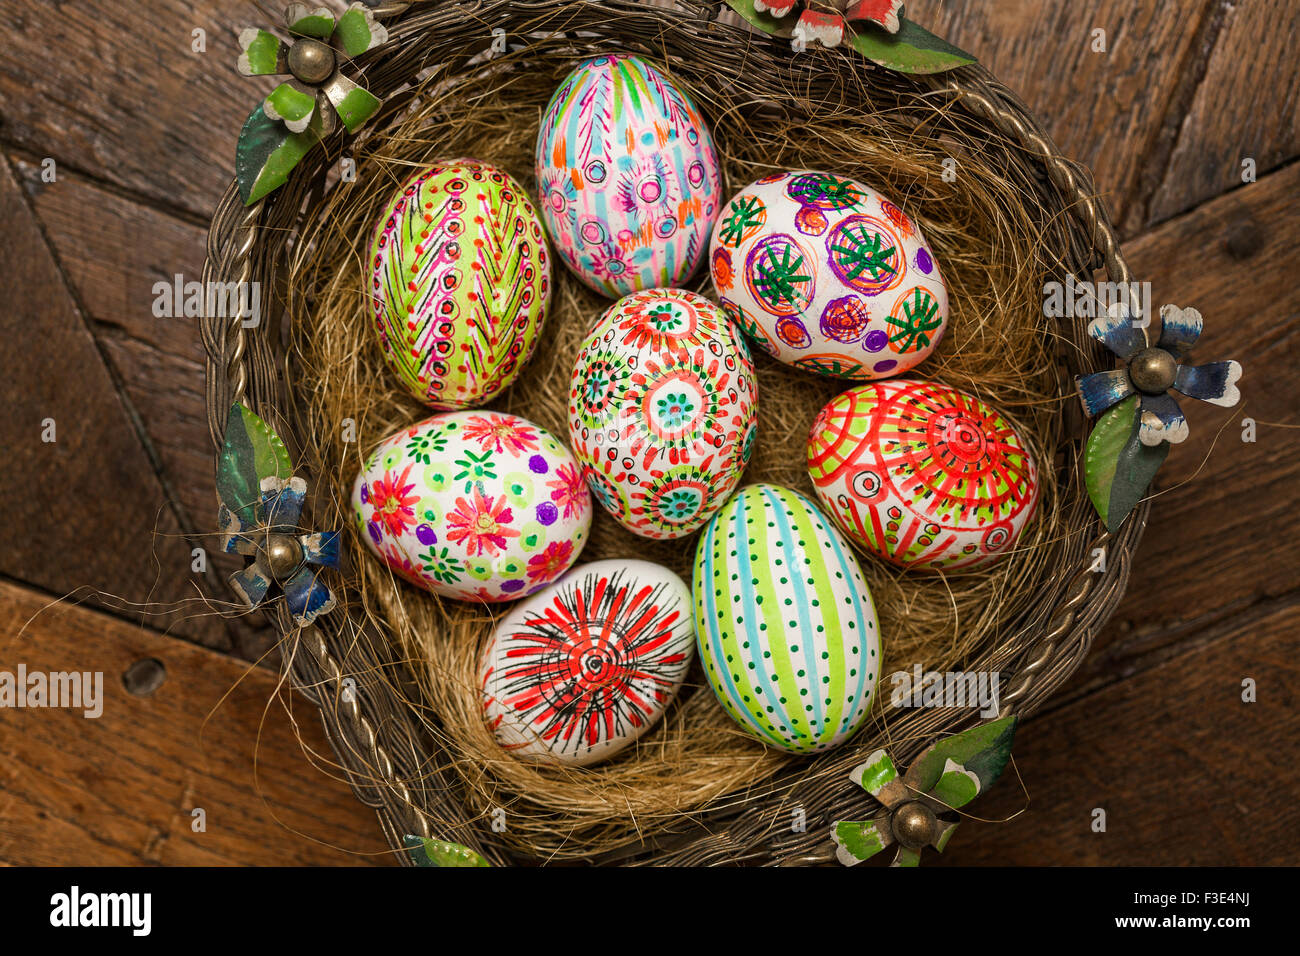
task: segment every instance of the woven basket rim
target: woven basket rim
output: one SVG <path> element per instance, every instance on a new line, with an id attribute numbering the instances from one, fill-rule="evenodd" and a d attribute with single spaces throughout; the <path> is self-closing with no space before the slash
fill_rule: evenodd
<path id="1" fill-rule="evenodd" d="M 431 755 L 420 752 L 418 721 L 401 707 L 389 684 L 368 685 L 365 693 L 343 694 L 350 663 L 359 652 L 366 657 L 359 670 L 388 669 L 400 681 L 401 666 L 384 636 L 327 617 L 304 629 L 295 628 L 282 605 L 273 616 L 290 682 L 319 709 L 327 736 L 359 800 L 376 809 L 389 844 L 399 850 L 405 833 L 451 840 L 474 847 L 495 864 L 513 861 L 488 844 L 446 793 L 452 789 Z M 1122 596 L 1151 504 L 1144 500 L 1117 533 L 1108 533 L 1095 515 L 1072 563 L 1062 568 L 1053 588 L 1036 599 L 1012 639 L 1009 688 L 1002 694 L 1003 714 L 1029 715 L 1075 671 Z M 906 78 L 867 71 L 867 82 L 911 83 L 914 95 L 943 96 L 970 121 L 982 123 L 1017 145 L 1048 196 L 1067 214 L 1072 273 L 1102 269 L 1113 283 L 1132 282 L 1113 227 L 1087 170 L 1062 155 L 1025 105 L 980 65 L 935 76 Z M 824 864 L 833 858 L 833 846 L 825 833 L 784 833 L 776 824 L 793 805 L 833 806 L 850 818 L 871 802 L 865 794 L 855 795 L 839 774 L 839 783 L 794 785 L 761 813 L 705 814 L 708 824 L 599 862 Z M 389 30 L 392 41 L 357 62 L 362 69 L 385 57 L 395 71 L 412 77 L 424 63 L 416 50 L 420 36 L 472 26 L 480 33 L 563 11 L 566 25 L 596 29 L 613 14 L 646 16 L 648 8 L 631 0 L 584 0 L 574 3 L 470 1 L 437 4 L 386 3 L 374 8 Z M 208 421 L 216 455 L 232 402 L 243 401 L 269 421 L 292 421 L 292 404 L 271 321 L 246 330 L 239 319 L 204 315 Z M 275 240 L 284 240 L 284 229 L 260 229 L 264 219 L 293 197 L 276 193 L 246 208 L 233 182 L 212 214 L 203 282 L 266 281 L 274 276 Z M 677 0 L 676 8 L 653 8 L 662 30 L 698 28 L 717 5 L 696 0 Z M 1082 372 L 1102 370 L 1105 359 L 1077 319 L 1070 331 Z M 930 714 L 917 717 L 912 735 L 932 738 L 970 723 Z M 714 25 L 734 40 L 745 35 L 747 55 L 776 41 L 734 26 Z M 852 742 L 833 752 L 837 764 L 862 760 L 867 751 Z M 1078 462 L 1087 423 L 1077 419 L 1073 435 L 1062 439 Z M 920 742 L 896 747 L 895 759 L 920 751 Z M 1093 569 L 1096 548 L 1106 549 L 1105 567 Z"/>

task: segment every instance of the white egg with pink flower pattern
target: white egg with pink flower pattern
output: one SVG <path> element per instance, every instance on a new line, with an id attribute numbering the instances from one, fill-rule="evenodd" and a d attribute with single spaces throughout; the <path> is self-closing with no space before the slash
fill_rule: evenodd
<path id="1" fill-rule="evenodd" d="M 395 574 L 416 585 L 444 597 L 461 600 L 508 601 L 539 591 L 570 568 L 587 542 L 592 514 L 590 497 L 580 467 L 569 450 L 545 430 L 517 416 L 491 411 L 465 411 L 437 415 L 388 437 L 374 450 L 356 481 L 351 502 L 363 541 Z"/>

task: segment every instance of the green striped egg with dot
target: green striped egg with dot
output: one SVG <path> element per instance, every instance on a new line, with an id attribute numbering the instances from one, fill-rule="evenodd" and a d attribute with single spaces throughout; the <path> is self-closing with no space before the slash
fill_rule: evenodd
<path id="1" fill-rule="evenodd" d="M 753 484 L 742 489 L 717 512 L 701 534 L 695 556 L 693 584 L 699 655 L 707 678 L 724 709 L 745 730 L 765 743 L 800 755 L 821 752 L 848 740 L 867 720 L 881 665 L 879 627 L 869 587 L 853 552 L 837 528 L 803 494 L 772 484 Z"/>

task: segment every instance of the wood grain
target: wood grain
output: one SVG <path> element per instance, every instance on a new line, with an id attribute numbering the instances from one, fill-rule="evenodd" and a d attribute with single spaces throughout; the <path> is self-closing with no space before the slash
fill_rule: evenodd
<path id="1" fill-rule="evenodd" d="M 6 545 L 0 552 L 0 573 L 62 596 L 81 587 L 105 592 L 130 603 L 194 601 L 209 582 L 191 569 L 191 544 L 184 541 L 132 418 L 65 284 L 7 162 L 0 171 L 0 261 L 13 264 L 22 281 L 8 281 L 0 323 L 8 354 L 22 360 L 6 362 L 6 391 L 19 402 L 13 412 L 0 418 L 0 445 L 6 452 L 5 468 L 0 469 L 0 520 L 5 526 Z M 170 626 L 213 647 L 228 648 L 230 641 L 221 623 L 209 617 L 188 617 L 184 609 L 155 618 L 158 627 Z M 46 421 L 53 421 L 55 441 L 44 442 Z"/>
<path id="2" fill-rule="evenodd" d="M 197 317 L 154 315 L 155 283 L 200 281 L 206 230 L 101 187 L 73 173 L 63 172 L 52 184 L 42 180 L 40 167 L 21 161 L 15 166 L 64 272 L 140 416 L 191 527 L 210 530 L 214 521 L 213 457 L 207 428 L 204 385 L 204 351 Z"/>
<path id="3" fill-rule="evenodd" d="M 1015 766 L 1025 782 L 1022 791 L 1011 768 L 991 792 L 966 808 L 983 820 L 1005 820 L 1027 807 L 1010 822 L 965 824 L 949 845 L 941 863 L 960 865 L 1296 865 L 1300 860 L 1294 837 L 1300 829 L 1300 781 L 1294 771 L 1295 740 L 1300 739 L 1300 696 L 1297 692 L 1296 636 L 1300 629 L 1300 604 L 1293 600 L 1257 605 L 1250 613 L 1201 633 L 1178 657 L 1082 697 L 1065 707 L 1027 721 L 1018 731 L 1014 750 Z M 1256 681 L 1257 702 L 1242 702 L 1244 678 Z M 1105 810 L 1105 832 L 1093 832 L 1094 810 Z M 924 865 L 939 864 L 938 855 L 927 858 Z"/>
<path id="4" fill-rule="evenodd" d="M 207 426 L 204 386 L 204 354 L 197 317 L 154 314 L 155 284 L 200 280 L 206 230 L 154 208 L 148 207 L 67 171 L 46 183 L 38 166 L 20 161 L 13 164 L 60 267 L 103 355 L 131 408 L 137 413 L 159 465 L 165 495 L 178 510 L 181 526 L 195 544 L 207 547 L 215 592 L 222 601 L 233 599 L 223 580 L 244 563 L 242 558 L 216 553 L 214 462 Z M 246 660 L 259 660 L 273 646 L 275 634 L 259 613 L 225 622 L 230 649 Z"/>
<path id="5" fill-rule="evenodd" d="M 93 720 L 72 709 L 0 709 L 0 862 L 21 865 L 309 865 L 393 863 L 371 811 L 357 803 L 346 784 L 326 776 L 307 762 L 285 711 L 276 703 L 266 706 L 276 690 L 276 676 L 206 650 L 126 624 L 96 612 L 64 606 L 43 611 L 43 596 L 0 582 L 0 670 L 14 675 L 20 662 L 31 672 L 102 672 L 102 716 Z M 127 693 L 121 676 L 136 661 L 153 658 L 165 665 L 166 681 L 147 698 Z M 308 748 L 332 760 L 313 707 L 294 695 L 287 699 Z M 194 832 L 194 808 L 204 810 L 206 830 Z"/>
<path id="6" fill-rule="evenodd" d="M 1148 222 L 1159 222 L 1183 212 L 1201 202 L 1242 185 L 1242 161 L 1248 157 L 1254 159 L 1259 177 L 1300 154 L 1300 62 L 1295 55 L 1295 38 L 1300 32 L 1300 5 L 1259 0 L 1217 1 L 1223 9 L 1224 24 L 1186 114 L 1179 126 L 1177 140 L 1143 218 Z"/>
<path id="7" fill-rule="evenodd" d="M 1043 2 L 1039 0 L 1001 0 L 995 3 L 947 3 L 907 12 L 922 25 L 975 55 L 997 78 L 1023 97 L 1066 156 L 1088 165 L 1116 223 L 1125 223 L 1146 158 L 1156 147 L 1166 122 L 1177 124 L 1185 107 L 1180 94 L 1185 71 L 1203 41 L 1202 32 L 1213 0 L 1165 0 L 1159 3 L 1134 3 L 1123 0 L 1093 0 L 1087 3 Z M 1093 52 L 1094 30 L 1105 31 L 1105 52 Z"/>
<path id="8" fill-rule="evenodd" d="M 260 4 L 246 0 L 153 0 L 147 5 L 128 3 L 68 3 L 55 0 L 5 3 L 6 42 L 0 45 L 0 113 L 4 118 L 3 138 L 38 157 L 51 156 L 62 166 L 146 196 L 154 203 L 205 219 L 233 174 L 235 140 L 249 113 L 273 84 L 269 78 L 249 79 L 237 74 L 238 32 L 244 25 L 280 29 L 278 15 L 284 4 Z M 205 52 L 193 51 L 195 29 L 204 31 Z"/>

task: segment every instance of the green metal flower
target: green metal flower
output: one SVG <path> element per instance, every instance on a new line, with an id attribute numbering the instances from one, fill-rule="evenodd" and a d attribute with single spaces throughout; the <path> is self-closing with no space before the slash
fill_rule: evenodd
<path id="1" fill-rule="evenodd" d="M 349 132 L 356 132 L 380 107 L 381 101 L 341 72 L 340 64 L 388 41 L 387 32 L 363 3 L 354 1 L 338 19 L 325 7 L 310 8 L 306 3 L 291 3 L 286 9 L 287 29 L 294 39 L 288 43 L 266 30 L 251 28 L 243 30 L 239 38 L 241 53 L 237 66 L 243 76 L 286 75 L 290 78 L 276 87 L 263 101 L 263 108 L 270 119 L 282 121 L 293 134 L 305 131 L 319 110 L 324 134 L 332 131 L 336 117 Z"/>
<path id="2" fill-rule="evenodd" d="M 947 818 L 952 810 L 963 806 L 997 782 L 1009 758 L 1018 718 L 1010 716 L 977 726 L 940 741 L 923 752 L 901 778 L 889 754 L 883 749 L 873 752 L 849 777 L 881 803 L 881 809 L 867 822 L 835 821 L 830 833 L 837 846 L 837 859 L 846 866 L 857 865 L 892 844 L 899 844 L 892 866 L 918 866 L 922 848 L 929 845 L 941 853 L 957 827 L 957 821 Z"/>
<path id="3" fill-rule="evenodd" d="M 291 170 L 321 138 L 335 131 L 340 123 L 353 134 L 380 109 L 381 101 L 342 72 L 346 62 L 387 41 L 387 32 L 363 3 L 353 2 L 338 19 L 329 9 L 294 2 L 285 9 L 291 42 L 263 29 L 249 28 L 240 33 L 239 73 L 248 76 L 288 75 L 252 112 L 240 133 L 236 156 L 236 172 L 242 199 L 248 206 L 286 183 Z"/>

